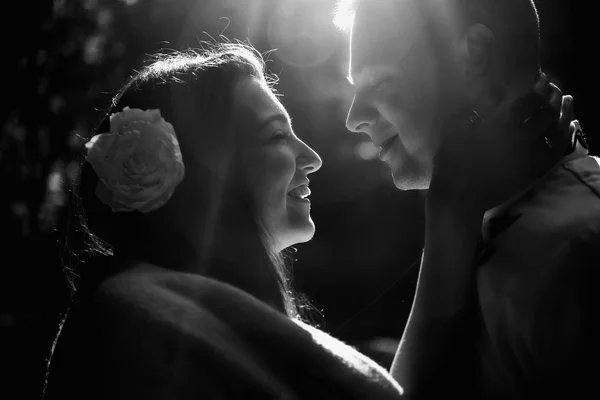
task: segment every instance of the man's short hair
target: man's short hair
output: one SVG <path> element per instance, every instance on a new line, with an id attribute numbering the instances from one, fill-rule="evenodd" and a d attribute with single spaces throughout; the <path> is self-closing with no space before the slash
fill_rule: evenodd
<path id="1" fill-rule="evenodd" d="M 350 32 L 356 13 L 372 7 L 376 7 L 382 3 L 388 3 L 407 1 L 419 1 L 420 4 L 433 10 L 437 7 L 450 7 L 457 19 L 456 23 L 459 30 L 463 32 L 470 26 L 477 23 L 487 26 L 494 34 L 503 57 L 500 61 L 504 62 L 503 69 L 509 73 L 518 71 L 525 72 L 536 72 L 539 68 L 539 49 L 540 45 L 539 26 L 539 17 L 533 0 L 371 0 L 339 0 L 336 7 L 334 22 L 338 28 L 346 32 Z"/>

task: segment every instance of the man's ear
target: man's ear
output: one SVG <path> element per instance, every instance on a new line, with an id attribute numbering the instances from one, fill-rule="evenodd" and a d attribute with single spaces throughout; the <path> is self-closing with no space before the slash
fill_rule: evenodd
<path id="1" fill-rule="evenodd" d="M 461 47 L 462 56 L 465 68 L 464 72 L 467 79 L 474 79 L 484 77 L 491 71 L 494 54 L 494 45 L 495 39 L 491 30 L 483 24 L 473 24 L 468 29 L 462 38 Z"/>

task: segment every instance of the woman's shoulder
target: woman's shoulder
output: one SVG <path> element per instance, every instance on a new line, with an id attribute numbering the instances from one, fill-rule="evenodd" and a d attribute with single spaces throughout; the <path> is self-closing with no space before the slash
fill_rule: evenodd
<path id="1" fill-rule="evenodd" d="M 205 396 L 213 398 L 242 398 L 242 389 L 263 395 L 265 391 L 275 393 L 283 390 L 280 381 L 269 376 L 252 346 L 243 339 L 243 329 L 229 323 L 232 315 L 239 312 L 229 306 L 227 312 L 220 310 L 219 303 L 228 303 L 228 294 L 235 296 L 238 291 L 228 285 L 200 275 L 173 271 L 151 264 L 136 264 L 104 280 L 97 290 L 94 300 L 98 323 L 103 332 L 105 362 L 111 366 L 105 373 L 105 380 L 115 385 L 114 393 L 127 393 L 132 397 L 155 398 L 156 393 L 182 398 L 191 398 Z M 108 393 L 113 393 L 113 389 L 107 388 Z"/>
<path id="2" fill-rule="evenodd" d="M 181 336 L 180 340 L 201 340 L 213 343 L 236 340 L 250 330 L 267 329 L 290 331 L 299 329 L 288 317 L 247 293 L 229 284 L 195 273 L 175 271 L 151 264 L 137 263 L 105 279 L 100 285 L 94 296 L 95 312 L 104 324 L 127 330 L 124 334 L 149 336 L 151 332 L 159 332 L 157 338 L 166 335 Z"/>
<path id="3" fill-rule="evenodd" d="M 105 280 L 98 293 L 99 302 L 104 305 L 106 315 L 120 332 L 115 338 L 119 348 L 118 355 L 135 352 L 130 359 L 140 360 L 152 358 L 145 363 L 151 365 L 153 360 L 167 358 L 176 346 L 179 364 L 198 369 L 200 363 L 205 373 L 228 377 L 238 382 L 250 382 L 264 392 L 315 395 L 327 393 L 333 398 L 398 398 L 402 391 L 384 369 L 351 347 L 320 330 L 304 323 L 290 318 L 247 293 L 232 286 L 201 275 L 170 271 L 153 265 L 140 265 Z"/>
<path id="4" fill-rule="evenodd" d="M 129 262 L 125 268 L 103 280 L 95 294 L 96 304 L 107 306 L 112 304 L 122 306 L 129 303 L 140 305 L 147 303 L 153 311 L 160 305 L 175 304 L 179 306 L 190 305 L 201 306 L 208 309 L 217 308 L 224 311 L 226 304 L 241 307 L 240 303 L 249 304 L 249 307 L 258 308 L 267 307 L 264 303 L 243 291 L 227 283 L 196 273 L 171 270 L 154 264 L 138 262 Z"/>

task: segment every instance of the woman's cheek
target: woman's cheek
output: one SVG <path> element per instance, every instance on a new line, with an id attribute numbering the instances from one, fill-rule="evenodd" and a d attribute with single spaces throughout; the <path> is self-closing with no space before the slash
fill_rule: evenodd
<path id="1" fill-rule="evenodd" d="M 266 168 L 263 155 L 261 152 L 247 152 L 245 155 L 242 165 L 243 182 L 245 186 L 255 202 L 257 202 L 259 207 L 264 204 L 265 192 L 266 180 L 268 180 L 269 168 Z"/>
<path id="2" fill-rule="evenodd" d="M 266 206 L 273 205 L 280 202 L 287 192 L 288 187 L 294 177 L 296 166 L 294 155 L 289 148 L 273 146 L 257 152 L 248 152 L 243 163 L 246 184 L 250 192 L 262 206 Z"/>

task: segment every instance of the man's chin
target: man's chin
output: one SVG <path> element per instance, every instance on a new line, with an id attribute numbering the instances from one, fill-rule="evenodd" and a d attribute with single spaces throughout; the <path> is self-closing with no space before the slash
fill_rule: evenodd
<path id="1" fill-rule="evenodd" d="M 397 171 L 392 173 L 393 182 L 397 189 L 404 191 L 417 190 L 425 190 L 429 189 L 430 180 L 419 174 L 401 173 Z"/>

